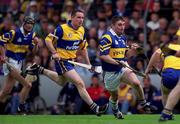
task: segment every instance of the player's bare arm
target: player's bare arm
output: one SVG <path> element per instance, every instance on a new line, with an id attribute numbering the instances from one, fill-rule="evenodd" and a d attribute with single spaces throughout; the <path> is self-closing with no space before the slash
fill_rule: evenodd
<path id="1" fill-rule="evenodd" d="M 99 57 L 101 58 L 100 59 L 106 62 L 111 64 L 118 65 L 120 63 L 116 62 L 117 61 L 108 55 L 103 55 Z"/>
<path id="2" fill-rule="evenodd" d="M 160 62 L 161 59 L 162 61 L 161 53 L 162 53 L 160 49 L 157 49 L 153 54 L 146 69 L 145 72 L 145 74 L 147 74 L 151 71 L 153 67 L 156 63 Z"/>
<path id="3" fill-rule="evenodd" d="M 136 53 L 136 49 L 140 47 L 137 43 L 132 43 L 128 49 L 127 49 L 126 53 L 126 57 L 129 58 L 134 55 L 132 53 L 132 52 Z"/>
<path id="4" fill-rule="evenodd" d="M 2 46 L 0 46 L 0 63 L 4 63 L 5 61 L 5 57 L 6 59 L 5 54 L 5 48 Z"/>
<path id="5" fill-rule="evenodd" d="M 45 42 L 47 47 L 51 53 L 52 54 L 52 58 L 58 60 L 60 60 L 60 58 L 56 50 L 53 45 L 52 41 L 47 41 Z"/>
<path id="6" fill-rule="evenodd" d="M 180 57 L 180 50 L 178 51 L 177 51 L 175 55 L 176 57 Z"/>
<path id="7" fill-rule="evenodd" d="M 32 51 L 33 54 L 36 54 L 38 50 L 38 44 L 40 41 L 41 40 L 37 37 L 34 37 L 33 41 L 35 45 Z"/>
<path id="8" fill-rule="evenodd" d="M 81 54 L 85 60 L 85 62 L 86 64 L 91 65 L 88 55 L 87 49 L 83 49 L 82 51 L 81 49 Z"/>

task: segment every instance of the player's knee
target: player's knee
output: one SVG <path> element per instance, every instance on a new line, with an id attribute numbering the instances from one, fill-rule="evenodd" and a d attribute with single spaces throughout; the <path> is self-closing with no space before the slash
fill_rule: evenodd
<path id="1" fill-rule="evenodd" d="M 114 94 L 113 96 L 112 94 L 110 99 L 113 101 L 117 101 L 118 99 L 118 94 Z"/>
<path id="2" fill-rule="evenodd" d="M 11 93 L 11 89 L 6 89 L 2 91 L 1 94 L 2 96 L 9 95 Z"/>
<path id="3" fill-rule="evenodd" d="M 135 87 L 140 87 L 141 83 L 140 85 L 140 81 L 136 80 L 132 82 L 132 86 Z"/>
<path id="4" fill-rule="evenodd" d="M 28 82 L 24 85 L 22 86 L 28 90 L 31 89 L 32 85 L 32 83 L 30 82 Z"/>
<path id="5" fill-rule="evenodd" d="M 77 88 L 81 88 L 81 89 L 85 88 L 84 82 L 83 81 L 80 81 L 76 82 L 76 84 Z"/>

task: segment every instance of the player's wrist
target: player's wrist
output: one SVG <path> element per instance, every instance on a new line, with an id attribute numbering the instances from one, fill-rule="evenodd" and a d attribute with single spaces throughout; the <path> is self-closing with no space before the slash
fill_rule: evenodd
<path id="1" fill-rule="evenodd" d="M 58 51 L 54 51 L 50 53 L 53 55 L 58 53 L 56 52 Z"/>

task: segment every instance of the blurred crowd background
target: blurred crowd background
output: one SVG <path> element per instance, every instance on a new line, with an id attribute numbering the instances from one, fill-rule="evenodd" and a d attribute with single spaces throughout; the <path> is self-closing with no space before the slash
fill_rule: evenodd
<path id="1" fill-rule="evenodd" d="M 144 72 L 147 64 L 147 57 L 150 58 L 153 52 L 158 48 L 160 44 L 170 40 L 174 40 L 174 36 L 177 30 L 180 26 L 180 0 L 38 0 L 34 1 L 26 0 L 0 0 L 0 35 L 18 27 L 22 25 L 23 19 L 25 15 L 31 16 L 36 19 L 36 23 L 33 29 L 41 40 L 38 54 L 34 57 L 29 55 L 26 61 L 26 65 L 34 61 L 44 67 L 49 69 L 54 70 L 54 65 L 50 58 L 50 54 L 45 45 L 44 40 L 48 33 L 52 33 L 56 26 L 67 22 L 70 18 L 71 11 L 75 8 L 80 8 L 86 11 L 84 25 L 87 35 L 87 40 L 89 44 L 88 49 L 89 57 L 92 65 L 100 65 L 101 63 L 98 57 L 98 42 L 102 35 L 110 26 L 111 18 L 115 15 L 123 16 L 125 19 L 125 33 L 128 38 L 128 44 L 135 42 L 139 44 L 144 48 L 146 56 L 132 53 L 133 57 L 128 60 L 128 64 L 139 71 Z M 55 105 L 50 108 L 50 114 L 74 114 L 91 113 L 80 98 L 76 88 L 73 84 L 69 83 L 60 91 L 56 106 Z M 103 104 L 108 101 L 109 94 L 107 92 L 104 88 L 100 75 L 86 73 L 82 70 L 77 68 L 80 73 L 91 75 L 91 85 L 87 87 L 88 92 L 94 101 L 95 101 L 99 104 Z M 119 104 L 122 112 L 126 114 L 129 113 L 137 113 L 136 108 L 135 96 L 133 94 L 130 86 L 122 84 L 120 87 L 119 97 L 120 96 Z M 145 95 L 147 99 L 159 108 L 158 112 L 162 111 L 161 96 L 160 90 L 153 86 L 152 86 L 150 77 L 143 80 Z M 39 94 L 38 89 L 39 81 L 37 80 L 30 94 L 30 101 L 33 101 Z M 79 56 L 76 61 L 83 62 L 83 58 Z M 147 18 L 145 18 L 145 9 L 148 8 Z M 147 30 L 147 36 L 144 32 L 144 26 Z M 2 75 L 2 66 L 0 66 L 0 72 Z M 146 38 L 147 42 L 145 44 L 144 42 Z M 162 65 L 156 65 L 160 67 Z M 112 113 L 109 110 L 108 113 Z M 177 108 L 177 113 L 179 112 Z"/>

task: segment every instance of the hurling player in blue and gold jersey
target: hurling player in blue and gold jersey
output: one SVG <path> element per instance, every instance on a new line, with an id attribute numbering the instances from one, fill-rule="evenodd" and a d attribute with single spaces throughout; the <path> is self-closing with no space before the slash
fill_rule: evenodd
<path id="1" fill-rule="evenodd" d="M 0 37 L 1 58 L 1 62 L 5 62 L 6 61 L 12 65 L 20 72 L 22 71 L 20 71 L 22 67 L 23 61 L 25 58 L 28 52 L 35 52 L 37 49 L 36 45 L 39 39 L 35 36 L 35 34 L 32 30 L 35 22 L 33 18 L 27 16 L 27 17 L 24 18 L 24 21 L 21 27 L 4 34 L 1 36 Z M 13 71 L 13 69 L 11 70 L 9 70 L 8 64 L 4 63 L 3 66 L 4 75 L 7 76 L 4 86 L 1 91 L 0 94 L 0 102 L 5 102 L 8 94 L 10 93 L 13 87 L 16 82 L 16 80 L 22 83 L 23 87 L 22 91 L 19 94 L 20 105 L 21 104 L 23 104 L 28 94 L 31 87 L 31 82 L 27 80 L 26 80 L 21 76 Z"/>
<path id="2" fill-rule="evenodd" d="M 179 42 L 177 37 L 180 37 L 180 29 L 179 29 L 175 37 L 176 37 L 175 42 L 173 40 L 173 43 L 169 43 L 165 45 L 161 48 L 155 51 L 152 56 L 148 65 L 145 73 L 148 74 L 151 70 L 153 65 L 154 65 L 160 61 L 163 61 L 162 78 L 161 88 L 162 96 L 162 100 L 164 107 L 160 119 L 160 121 L 173 120 L 173 110 L 180 98 L 180 57 L 177 56 L 179 56 L 180 46 L 180 42 Z"/>
<path id="3" fill-rule="evenodd" d="M 116 118 L 121 119 L 123 119 L 122 113 L 119 111 L 118 106 L 118 92 L 119 86 L 121 82 L 129 84 L 136 90 L 136 93 L 138 100 L 140 108 L 145 112 L 149 112 L 153 111 L 153 107 L 148 103 L 146 102 L 143 91 L 142 87 L 140 84 L 140 82 L 132 71 L 126 67 L 125 67 L 120 66 L 117 60 L 122 62 L 128 66 L 129 66 L 126 61 L 127 61 L 126 54 L 130 54 L 128 52 L 132 50 L 134 50 L 138 47 L 137 44 L 132 44 L 132 45 L 131 49 L 128 49 L 127 44 L 126 45 L 127 39 L 125 35 L 124 36 L 125 21 L 122 17 L 118 16 L 114 16 L 112 19 L 112 25 L 110 29 L 103 35 L 99 43 L 100 45 L 100 58 L 102 61 L 102 66 L 104 73 L 104 81 L 106 89 L 110 92 L 111 95 L 110 100 L 109 99 L 114 114 Z"/>
<path id="4" fill-rule="evenodd" d="M 87 46 L 87 42 L 85 36 L 85 30 L 83 26 L 82 26 L 84 19 L 84 11 L 82 10 L 74 10 L 71 15 L 71 20 L 66 24 L 58 25 L 53 34 L 49 34 L 46 38 L 46 45 L 52 54 L 52 58 L 56 60 L 55 61 L 56 72 L 53 72 L 49 70 L 43 68 L 38 65 L 35 64 L 28 69 L 27 68 L 28 73 L 34 73 L 38 72 L 42 74 L 44 74 L 57 83 L 57 84 L 62 85 L 68 81 L 73 82 L 77 88 L 79 93 L 81 97 L 90 107 L 94 112 L 98 115 L 106 111 L 108 106 L 108 104 L 103 106 L 99 106 L 95 103 L 92 100 L 86 90 L 85 85 L 83 81 L 75 70 L 73 64 L 67 62 L 66 60 L 73 60 L 76 58 L 77 52 L 80 52 L 85 60 L 86 64 L 90 65 L 90 64 L 86 48 Z"/>

